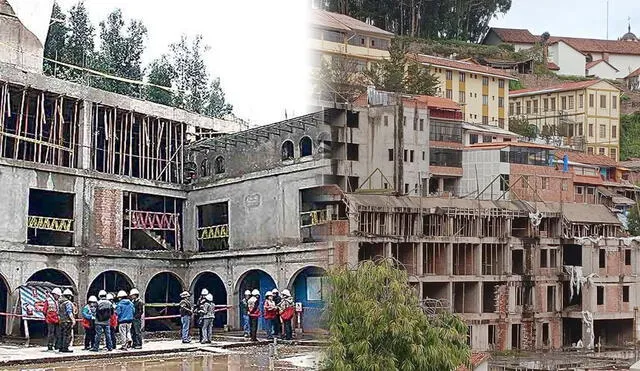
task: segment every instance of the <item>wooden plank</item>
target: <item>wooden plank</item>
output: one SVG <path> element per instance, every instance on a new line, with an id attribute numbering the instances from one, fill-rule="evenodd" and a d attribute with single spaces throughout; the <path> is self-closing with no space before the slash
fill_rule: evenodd
<path id="1" fill-rule="evenodd" d="M 26 91 L 27 90 L 23 90 L 22 93 L 21 105 L 17 128 L 16 133 L 19 136 L 21 129 L 23 117 L 24 109 L 24 103 Z M 14 147 L 13 156 L 14 159 L 17 159 L 17 155 L 19 143 L 19 140 L 16 139 L 14 143 Z"/>

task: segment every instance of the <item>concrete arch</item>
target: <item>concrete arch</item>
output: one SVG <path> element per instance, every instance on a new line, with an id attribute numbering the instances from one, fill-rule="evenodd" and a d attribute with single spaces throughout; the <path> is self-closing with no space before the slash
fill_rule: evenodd
<path id="1" fill-rule="evenodd" d="M 312 138 L 307 135 L 301 137 L 298 144 L 300 155 L 300 157 L 304 157 L 313 155 L 313 142 Z"/>
<path id="2" fill-rule="evenodd" d="M 198 298 L 203 288 L 205 288 L 212 294 L 216 305 L 226 305 L 228 301 L 228 296 L 227 287 L 219 274 L 209 270 L 207 270 L 199 273 L 194 277 L 190 285 L 189 289 L 195 302 Z M 214 327 L 221 328 L 228 323 L 228 315 L 226 311 L 221 311 L 217 313 L 214 324 Z"/>
<path id="3" fill-rule="evenodd" d="M 257 267 L 250 267 L 242 272 L 238 277 L 233 287 L 233 290 L 236 295 L 239 292 L 242 281 L 252 272 L 256 271 L 261 272 L 267 275 L 274 282 L 274 286 L 277 286 L 277 282 L 275 276 L 270 273 L 264 269 Z M 265 292 L 261 292 L 261 297 L 264 293 Z M 271 289 L 272 288 L 268 288 L 267 290 Z"/>
<path id="4" fill-rule="evenodd" d="M 240 275 L 235 285 L 235 289 L 233 295 L 234 304 L 238 304 L 239 304 L 245 290 L 251 290 L 256 289 L 260 291 L 259 304 L 261 309 L 264 301 L 264 294 L 266 291 L 277 287 L 277 283 L 273 276 L 266 272 L 266 271 L 259 268 L 254 268 L 252 269 L 248 269 Z M 262 329 L 266 328 L 266 324 L 263 317 L 259 321 L 259 328 Z M 241 317 L 240 309 L 238 305 L 236 311 L 239 317 Z"/>
<path id="5" fill-rule="evenodd" d="M 325 286 L 326 280 L 321 277 L 326 277 L 327 271 L 321 267 L 311 265 L 302 268 L 295 272 L 291 277 L 287 286 L 291 292 L 296 302 L 302 303 L 303 310 L 302 315 L 302 326 L 303 330 L 320 329 L 324 327 L 323 315 L 328 298 L 325 295 L 327 289 Z"/>
<path id="6" fill-rule="evenodd" d="M 112 292 L 116 293 L 120 290 L 124 290 L 128 292 L 131 288 L 136 287 L 132 279 L 124 272 L 116 270 L 105 270 L 96 275 L 91 281 L 88 287 L 86 294 L 87 298 L 92 295 L 97 295 L 100 290 L 105 290 L 108 292 Z"/>
<path id="7" fill-rule="evenodd" d="M 62 270 L 54 268 L 45 268 L 36 271 L 30 275 L 28 279 L 24 282 L 33 281 L 43 281 L 50 282 L 57 285 L 67 286 L 71 286 L 76 294 L 78 293 L 78 289 L 76 284 L 71 277 L 67 273 Z"/>
<path id="8" fill-rule="evenodd" d="M 11 291 L 11 287 L 10 287 L 8 282 L 2 273 L 0 273 L 0 312 L 6 312 L 10 308 L 9 303 Z M 9 317 L 3 315 L 0 319 L 0 336 L 6 335 L 7 323 Z"/>
<path id="9" fill-rule="evenodd" d="M 177 273 L 173 271 L 169 270 L 160 270 L 155 272 L 154 272 L 147 277 L 150 277 L 143 287 L 140 285 L 137 287 L 141 293 L 143 293 L 147 291 L 149 283 L 157 276 L 161 274 L 166 273 L 171 275 L 175 277 L 178 281 L 179 282 L 182 289 L 186 291 L 187 287 L 185 280 Z"/>
<path id="10" fill-rule="evenodd" d="M 286 287 L 290 290 L 292 290 L 294 282 L 303 271 L 310 270 L 314 270 L 317 272 L 321 272 L 321 274 L 326 275 L 328 271 L 324 268 L 318 266 L 312 265 L 308 265 L 310 266 L 305 266 L 297 270 L 290 278 Z"/>
<path id="11" fill-rule="evenodd" d="M 145 307 L 145 315 L 147 318 L 151 317 L 169 315 L 177 315 L 179 312 L 179 308 L 171 305 L 165 306 L 161 304 L 169 304 L 178 303 L 180 299 L 179 294 L 185 290 L 185 284 L 179 275 L 171 271 L 160 271 L 153 275 L 146 285 L 144 292 L 144 301 L 148 304 L 156 304 L 161 306 Z M 158 331 L 175 330 L 180 322 L 179 318 L 170 319 L 152 320 L 146 322 L 147 331 Z"/>

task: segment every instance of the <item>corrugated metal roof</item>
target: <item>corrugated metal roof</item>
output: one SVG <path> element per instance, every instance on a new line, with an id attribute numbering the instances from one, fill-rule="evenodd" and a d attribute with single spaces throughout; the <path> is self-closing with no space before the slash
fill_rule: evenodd
<path id="1" fill-rule="evenodd" d="M 481 209 L 485 210 L 498 209 L 516 212 L 524 212 L 528 213 L 538 211 L 543 214 L 555 214 L 561 212 L 568 221 L 575 223 L 596 223 L 620 225 L 618 218 L 604 205 L 572 203 L 546 202 L 512 201 L 500 201 L 448 198 L 423 197 L 407 196 L 401 196 L 370 194 L 352 194 L 347 194 L 347 198 L 359 205 L 371 207 L 394 209 L 411 209 L 415 210 L 437 208 Z"/>
<path id="2" fill-rule="evenodd" d="M 562 208 L 564 217 L 569 221 L 575 223 L 597 223 L 621 225 L 618 219 L 606 206 L 599 204 L 564 203 Z"/>
<path id="3" fill-rule="evenodd" d="M 381 35 L 381 36 L 392 37 L 394 34 L 375 26 L 366 23 L 359 20 L 340 13 L 336 13 L 318 9 L 312 9 L 311 17 L 312 23 L 317 26 L 345 31 L 358 31 Z"/>

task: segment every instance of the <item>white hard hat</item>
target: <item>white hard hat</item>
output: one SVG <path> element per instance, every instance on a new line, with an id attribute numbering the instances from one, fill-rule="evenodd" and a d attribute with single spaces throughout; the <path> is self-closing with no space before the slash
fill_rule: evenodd
<path id="1" fill-rule="evenodd" d="M 260 292 L 256 289 L 255 288 L 252 292 L 252 295 L 255 296 L 260 296 Z"/>
<path id="2" fill-rule="evenodd" d="M 187 291 L 183 291 L 180 295 L 180 297 L 185 298 L 190 296 L 190 293 Z"/>
<path id="3" fill-rule="evenodd" d="M 134 288 L 130 290 L 130 296 L 137 295 L 141 294 L 139 292 L 136 288 Z"/>
<path id="4" fill-rule="evenodd" d="M 279 293 L 278 289 L 276 288 L 275 287 L 272 291 L 272 292 L 275 296 L 276 293 Z"/>
<path id="5" fill-rule="evenodd" d="M 97 302 L 97 298 L 96 297 L 92 295 L 92 296 L 89 297 L 88 300 L 89 303 L 95 303 Z"/>
<path id="6" fill-rule="evenodd" d="M 205 296 L 209 294 L 209 291 L 205 288 L 206 289 L 202 289 L 201 294 L 203 296 Z"/>
<path id="7" fill-rule="evenodd" d="M 112 294 L 111 293 L 107 293 L 109 294 L 106 294 L 106 299 L 109 300 L 113 300 L 114 298 Z"/>
<path id="8" fill-rule="evenodd" d="M 73 296 L 73 292 L 69 289 L 65 289 L 63 293 L 64 296 Z"/>
<path id="9" fill-rule="evenodd" d="M 209 301 L 213 301 L 213 295 L 211 294 L 207 294 L 206 296 L 206 300 Z"/>
<path id="10" fill-rule="evenodd" d="M 117 295 L 118 298 L 123 298 L 127 297 L 127 293 L 124 290 L 120 290 Z"/>
<path id="11" fill-rule="evenodd" d="M 105 297 L 107 296 L 107 292 L 104 290 L 100 290 L 98 294 L 98 297 Z"/>
<path id="12" fill-rule="evenodd" d="M 62 296 L 62 290 L 61 292 L 60 288 L 54 288 L 51 292 L 51 294 L 60 296 L 61 294 Z"/>
<path id="13" fill-rule="evenodd" d="M 288 289 L 284 289 L 282 292 L 283 297 L 284 296 L 288 296 L 287 297 L 291 296 L 290 291 Z"/>
<path id="14" fill-rule="evenodd" d="M 251 295 L 251 291 L 249 290 L 245 290 L 244 295 L 250 296 Z"/>
<path id="15" fill-rule="evenodd" d="M 269 296 L 273 296 L 272 292 L 271 291 L 267 291 L 265 294 L 265 297 Z"/>

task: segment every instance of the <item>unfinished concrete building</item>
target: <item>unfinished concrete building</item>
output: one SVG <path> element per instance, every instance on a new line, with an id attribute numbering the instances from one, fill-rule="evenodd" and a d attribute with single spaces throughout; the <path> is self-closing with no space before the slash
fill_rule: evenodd
<path id="1" fill-rule="evenodd" d="M 627 346 L 634 336 L 634 308 L 637 304 L 639 282 L 635 270 L 640 258 L 638 242 L 622 237 L 621 223 L 605 206 L 555 202 L 491 201 L 350 193 L 342 196 L 349 209 L 345 238 L 330 236 L 336 250 L 333 254 L 346 257 L 346 261 L 352 264 L 364 260 L 391 257 L 398 260 L 401 268 L 406 270 L 416 293 L 428 311 L 447 310 L 461 315 L 469 325 L 469 343 L 474 350 L 510 350 L 558 349 L 582 344 L 591 350 L 597 345 L 616 347 Z"/>
<path id="2" fill-rule="evenodd" d="M 238 124 L 103 91 L 29 72 L 16 66 L 0 63 L 0 182 L 2 186 L 0 222 L 0 312 L 21 312 L 18 287 L 36 280 L 71 287 L 81 302 L 101 289 L 112 291 L 137 287 L 148 304 L 146 316 L 175 313 L 180 291 L 188 290 L 194 294 L 206 287 L 213 293 L 215 304 L 233 306 L 216 318 L 216 327 L 239 327 L 239 295 L 247 289 L 289 288 L 304 309 L 299 326 L 306 331 L 319 328 L 327 289 L 322 276 L 331 258 L 325 243 L 317 241 L 314 231 L 328 219 L 327 208 L 318 204 L 313 189 L 323 183 L 318 168 L 325 163 L 322 147 L 329 132 L 313 131 L 321 120 L 312 114 L 240 133 Z M 0 334 L 25 335 L 24 322 L 3 315 L 0 319 Z M 174 320 L 148 321 L 148 331 L 178 329 Z M 42 322 L 28 321 L 29 334 L 34 338 L 45 334 Z"/>

